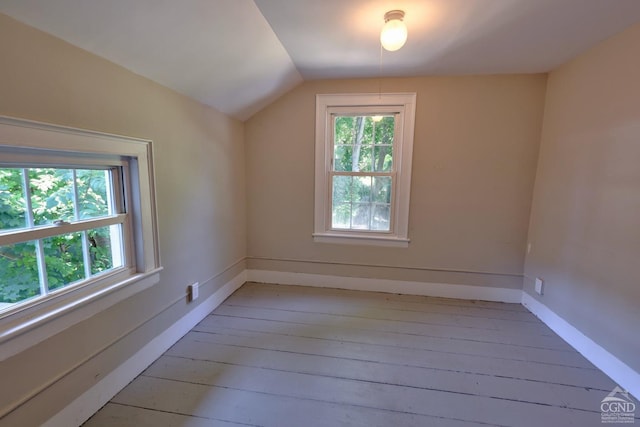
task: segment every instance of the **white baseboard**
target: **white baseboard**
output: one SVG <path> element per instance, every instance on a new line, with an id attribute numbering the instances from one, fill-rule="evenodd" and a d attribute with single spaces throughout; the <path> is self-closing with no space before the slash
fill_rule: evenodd
<path id="1" fill-rule="evenodd" d="M 521 289 L 515 289 L 449 284 L 364 278 L 324 275 L 316 274 L 298 273 L 264 270 L 248 270 L 247 281 L 275 284 L 308 286 L 393 293 L 463 299 L 480 300 L 514 303 L 521 303 Z"/>
<path id="2" fill-rule="evenodd" d="M 133 356 L 84 393 L 46 422 L 42 427 L 60 427 L 79 426 L 88 419 L 145 369 L 219 305 L 236 290 L 246 282 L 246 269 L 228 282 L 207 299 L 146 345 Z"/>
<path id="3" fill-rule="evenodd" d="M 546 306 L 525 292 L 523 290 L 521 303 L 524 306 L 563 339 L 587 359 L 619 385 L 640 400 L 640 374 L 635 371 L 581 332 Z"/>

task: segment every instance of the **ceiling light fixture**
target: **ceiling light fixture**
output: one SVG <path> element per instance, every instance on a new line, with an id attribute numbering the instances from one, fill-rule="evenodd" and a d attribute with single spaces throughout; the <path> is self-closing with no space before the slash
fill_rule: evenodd
<path id="1" fill-rule="evenodd" d="M 405 13 L 401 10 L 391 10 L 384 15 L 385 23 L 381 31 L 380 38 L 380 42 L 385 49 L 389 51 L 395 51 L 401 48 L 405 43 L 407 39 L 407 28 L 403 20 Z"/>

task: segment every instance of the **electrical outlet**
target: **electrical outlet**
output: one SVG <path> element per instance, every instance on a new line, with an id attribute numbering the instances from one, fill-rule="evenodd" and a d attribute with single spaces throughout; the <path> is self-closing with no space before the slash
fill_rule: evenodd
<path id="1" fill-rule="evenodd" d="M 196 300 L 199 296 L 199 284 L 200 283 L 196 282 L 191 285 L 188 286 L 188 298 L 190 302 Z"/>
<path id="2" fill-rule="evenodd" d="M 543 287 L 544 283 L 543 279 L 539 278 L 536 278 L 535 281 L 535 290 L 537 294 L 543 295 Z"/>
<path id="3" fill-rule="evenodd" d="M 532 244 L 530 243 L 528 243 L 527 246 L 527 254 L 529 254 L 530 253 L 532 248 Z"/>

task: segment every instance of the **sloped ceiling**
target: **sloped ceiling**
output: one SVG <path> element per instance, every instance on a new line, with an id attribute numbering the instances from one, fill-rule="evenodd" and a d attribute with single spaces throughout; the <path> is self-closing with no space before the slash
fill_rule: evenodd
<path id="1" fill-rule="evenodd" d="M 0 12 L 60 38 L 237 118 L 244 120 L 302 81 L 308 79 L 446 74 L 531 73 L 549 71 L 600 41 L 640 21 L 640 0 L 254 0 L 0 0 Z M 407 44 L 397 52 L 381 52 L 378 38 L 384 13 L 392 9 L 403 9 L 409 32 Z"/>

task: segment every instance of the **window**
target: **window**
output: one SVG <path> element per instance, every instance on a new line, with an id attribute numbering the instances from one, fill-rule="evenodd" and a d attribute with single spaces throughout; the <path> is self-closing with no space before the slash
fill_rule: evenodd
<path id="1" fill-rule="evenodd" d="M 84 131 L 0 117 L 0 342 L 93 300 L 139 281 L 144 283 L 136 285 L 141 289 L 158 280 L 145 280 L 160 270 L 154 203 L 151 145 L 148 141 Z"/>
<path id="2" fill-rule="evenodd" d="M 316 110 L 315 218 L 314 240 L 318 242 L 351 243 L 406 247 L 408 243 L 408 217 L 415 106 L 415 94 L 359 94 L 355 95 L 317 95 Z"/>
<path id="3" fill-rule="evenodd" d="M 125 267 L 126 253 L 123 243 L 125 228 L 129 228 L 123 202 L 122 166 L 114 166 L 104 169 L 34 167 L 28 168 L 4 167 L 0 165 L 0 259 L 0 310 L 40 297 L 45 297 L 56 291 L 86 280 L 100 274 Z"/>

